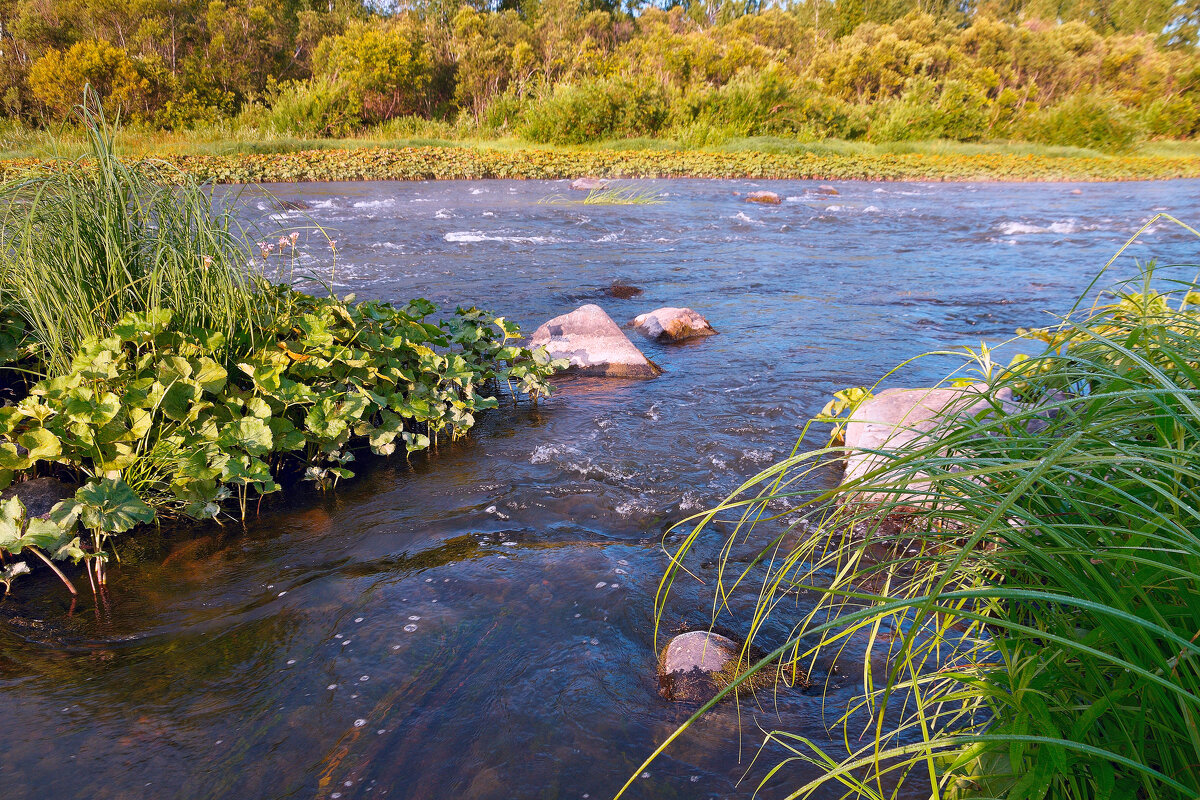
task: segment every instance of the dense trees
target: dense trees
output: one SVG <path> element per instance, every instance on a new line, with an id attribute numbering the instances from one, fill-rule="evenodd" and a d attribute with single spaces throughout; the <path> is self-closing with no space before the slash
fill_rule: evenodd
<path id="1" fill-rule="evenodd" d="M 603 0 L 426 0 L 393 4 L 327 0 L 0 0 L 0 114 L 40 125 L 63 119 L 88 82 L 127 118 L 152 127 L 181 128 L 228 118 L 299 134 L 340 135 L 401 117 L 442 120 L 464 132 L 511 132 L 539 141 L 570 143 L 608 137 L 667 135 L 693 145 L 712 143 L 731 136 L 864 137 L 878 140 L 1014 138 L 1119 148 L 1141 136 L 1188 137 L 1200 134 L 1200 57 L 1195 46 L 1200 3 L 1195 0 L 883 0 L 799 0 L 782 8 L 751 0 L 699 0 L 631 5 Z"/>

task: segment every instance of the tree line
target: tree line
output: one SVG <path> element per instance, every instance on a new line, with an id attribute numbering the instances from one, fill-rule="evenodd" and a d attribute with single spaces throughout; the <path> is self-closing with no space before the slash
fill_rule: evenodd
<path id="1" fill-rule="evenodd" d="M 27 125 L 52 125 L 68 117 L 88 83 L 127 121 L 152 128 L 177 129 L 223 124 L 304 136 L 347 136 L 378 125 L 394 135 L 517 135 L 533 141 L 564 144 L 652 135 L 700 147 L 743 136 L 897 140 L 942 138 L 964 140 L 1004 138 L 1121 149 L 1144 137 L 1187 138 L 1200 134 L 1200 2 L 1105 0 L 815 0 L 768 6 L 759 0 L 698 0 L 668 5 L 599 0 L 502 0 L 498 3 L 427 0 L 386 4 L 343 0 L 0 0 L 0 115 Z"/>

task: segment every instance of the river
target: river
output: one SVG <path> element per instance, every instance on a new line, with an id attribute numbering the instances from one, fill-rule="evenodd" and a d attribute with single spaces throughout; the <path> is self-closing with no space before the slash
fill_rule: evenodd
<path id="1" fill-rule="evenodd" d="M 296 262 L 268 261 L 270 266 L 331 281 L 338 292 L 401 301 L 421 295 L 444 307 L 478 304 L 517 320 L 526 331 L 585 302 L 599 303 L 620 323 L 661 305 L 689 306 L 707 316 L 720 335 L 678 347 L 633 339 L 666 373 L 655 381 L 565 380 L 541 405 L 488 413 L 472 435 L 427 457 L 363 464 L 359 478 L 326 495 L 298 490 L 270 501 L 249 525 L 202 526 L 120 545 L 125 564 L 112 570 L 109 609 L 92 609 L 90 598 L 69 616 L 62 588 L 48 576 L 28 577 L 0 607 L 0 784 L 5 798 L 609 798 L 690 709 L 658 696 L 652 604 L 664 566 L 663 532 L 791 451 L 805 423 L 838 388 L 869 384 L 901 360 L 924 351 L 1004 341 L 1019 326 L 1045 325 L 1066 309 L 1129 235 L 1158 210 L 1200 223 L 1200 182 L 1101 184 L 836 184 L 836 196 L 807 181 L 649 181 L 664 196 L 657 206 L 584 206 L 553 201 L 571 195 L 564 182 L 513 181 L 275 185 L 266 189 L 308 210 L 282 211 L 254 188 L 242 190 L 245 219 L 275 237 L 273 226 L 305 228 Z M 631 798 L 749 797 L 778 749 L 751 765 L 764 729 L 786 728 L 837 748 L 828 730 L 858 686 L 854 669 L 815 676 L 819 687 L 718 709 L 635 781 Z M 1135 274 L 1134 259 L 1195 262 L 1195 238 L 1161 222 L 1112 269 L 1114 278 Z M 666 612 L 665 633 L 708 623 L 712 579 L 680 586 Z M 915 386 L 938 379 L 954 361 L 946 357 L 921 360 L 887 382 Z M 786 199 L 778 206 L 751 205 L 736 193 L 769 188 Z M 698 552 L 695 574 L 704 580 L 703 553 L 720 541 L 715 531 Z M 615 283 L 643 291 L 625 300 L 605 292 Z M 813 772 L 799 763 L 783 773 L 793 785 Z M 746 621 L 737 608 L 722 623 L 736 633 Z"/>

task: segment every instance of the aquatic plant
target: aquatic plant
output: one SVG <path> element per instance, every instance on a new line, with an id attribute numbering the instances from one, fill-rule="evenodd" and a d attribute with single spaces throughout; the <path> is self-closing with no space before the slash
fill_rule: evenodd
<path id="1" fill-rule="evenodd" d="M 485 179 L 558 179 L 589 175 L 642 179 L 668 177 L 843 180 L 962 180 L 1080 181 L 1160 179 L 1200 176 L 1200 159 L 1193 156 L 1063 156 L 995 152 L 971 153 L 868 152 L 860 153 L 801 152 L 640 150 L 636 151 L 591 149 L 557 150 L 532 148 L 424 147 L 395 148 L 311 149 L 283 152 L 163 156 L 165 180 L 177 169 L 202 182 L 229 183 L 378 180 Z M 0 177 L 13 176 L 32 167 L 47 166 L 36 160 L 0 161 Z"/>
<path id="2" fill-rule="evenodd" d="M 577 200 L 563 194 L 554 194 L 542 199 L 538 203 L 553 205 L 652 205 L 664 203 L 662 192 L 653 189 L 634 185 L 617 187 L 599 187 L 591 189 L 584 198 Z"/>
<path id="3" fill-rule="evenodd" d="M 933 797 L 1196 797 L 1200 788 L 1200 495 L 1200 287 L 1192 280 L 1171 280 L 1150 266 L 1135 283 L 1123 284 L 1052 329 L 1020 332 L 1027 342 L 1045 342 L 1043 351 L 1002 367 L 986 348 L 969 356 L 948 383 L 982 382 L 985 411 L 944 414 L 933 431 L 902 452 L 882 452 L 880 464 L 858 481 L 822 491 L 822 471 L 847 452 L 839 445 L 795 454 L 748 481 L 740 491 L 702 517 L 674 553 L 660 591 L 660 609 L 675 580 L 684 579 L 688 552 L 716 520 L 734 517 L 729 542 L 753 537 L 765 544 L 759 566 L 747 568 L 722 560 L 716 609 L 735 605 L 738 593 L 751 592 L 750 642 L 782 622 L 791 633 L 758 646 L 771 651 L 751 672 L 772 668 L 785 680 L 793 668 L 815 668 L 818 656 L 835 657 L 854 641 L 865 648 L 861 694 L 844 708 L 837 726 L 846 750 L 838 753 L 790 730 L 769 731 L 763 744 L 785 755 L 762 780 L 779 780 L 796 764 L 816 765 L 821 776 L 790 788 L 789 797 L 823 796 L 840 786 L 846 797 L 895 797 L 928 792 Z M 699 717 L 703 709 L 659 747 L 659 753 Z M 1009 390 L 1020 405 L 1000 402 Z M 862 394 L 839 398 L 849 407 Z"/>
<path id="4" fill-rule="evenodd" d="M 112 130 L 100 111 L 84 106 L 79 111 L 90 141 L 86 159 L 33 167 L 0 185 L 0 304 L 21 317 L 39 351 L 37 357 L 51 375 L 66 373 L 81 342 L 92 336 L 103 337 L 124 314 L 167 309 L 181 328 L 199 327 L 221 333 L 231 343 L 263 299 L 256 290 L 262 274 L 246 265 L 252 261 L 231 207 L 217 208 L 201 186 L 162 161 L 128 163 L 116 156 Z"/>

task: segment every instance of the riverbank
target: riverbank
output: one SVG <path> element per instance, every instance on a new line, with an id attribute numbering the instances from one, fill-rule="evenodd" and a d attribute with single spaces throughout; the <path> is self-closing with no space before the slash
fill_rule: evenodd
<path id="1" fill-rule="evenodd" d="M 997 151 L 872 153 L 769 152 L 761 150 L 719 151 L 556 149 L 519 146 L 504 149 L 478 146 L 439 145 L 296 150 L 291 152 L 206 154 L 166 153 L 160 157 L 201 181 L 220 183 L 310 182 L 317 181 L 501 179 L 559 179 L 590 175 L 614 178 L 721 178 L 898 181 L 991 181 L 1076 182 L 1154 180 L 1200 177 L 1200 157 L 1192 155 L 1135 155 L 1123 156 L 1043 154 Z M 0 162 L 0 177 L 10 177 L 31 166 L 51 161 L 38 159 L 15 159 Z"/>

